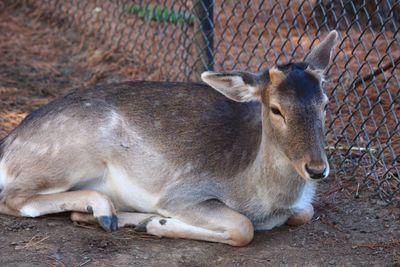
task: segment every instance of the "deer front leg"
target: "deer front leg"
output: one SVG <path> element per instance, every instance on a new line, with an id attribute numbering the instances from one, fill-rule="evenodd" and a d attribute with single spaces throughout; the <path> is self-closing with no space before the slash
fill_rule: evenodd
<path id="1" fill-rule="evenodd" d="M 165 216 L 154 216 L 146 219 L 137 225 L 136 229 L 145 231 L 150 234 L 162 237 L 181 238 L 223 243 L 235 246 L 245 246 L 253 239 L 254 231 L 251 221 L 243 215 L 229 208 L 222 203 L 216 200 L 210 200 L 181 210 L 175 211 L 165 210 L 161 212 Z"/>
<path id="2" fill-rule="evenodd" d="M 242 246 L 246 245 L 252 240 L 254 233 L 253 225 L 249 219 L 241 214 L 229 208 L 219 201 L 213 200 L 198 204 L 180 211 L 168 211 L 160 212 L 164 215 L 144 213 L 131 213 L 125 212 L 117 213 L 119 227 L 130 226 L 135 226 L 136 231 L 146 232 L 160 237 L 179 238 L 199 240 L 224 243 L 234 246 Z M 86 214 L 77 212 L 73 212 L 70 218 L 74 221 L 88 223 L 92 224 L 96 222 L 91 214 Z"/>
<path id="3" fill-rule="evenodd" d="M 148 213 L 125 212 L 119 212 L 117 213 L 118 223 L 118 228 L 120 228 L 128 226 L 137 226 L 141 223 L 150 218 L 150 217 L 159 216 L 159 215 Z M 81 223 L 92 224 L 98 224 L 98 221 L 96 219 L 93 215 L 93 214 L 78 212 L 72 212 L 70 217 L 72 221 Z"/>

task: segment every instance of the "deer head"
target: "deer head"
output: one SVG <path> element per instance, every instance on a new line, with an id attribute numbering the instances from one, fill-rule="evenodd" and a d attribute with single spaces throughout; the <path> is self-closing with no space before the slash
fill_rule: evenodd
<path id="1" fill-rule="evenodd" d="M 302 62 L 277 65 L 263 72 L 256 74 L 245 72 L 203 72 L 202 77 L 203 81 L 232 100 L 240 102 L 259 101 L 262 105 L 262 111 L 263 137 L 268 139 L 270 144 L 274 144 L 278 149 L 289 161 L 298 174 L 306 179 L 318 179 L 327 177 L 329 173 L 329 167 L 324 147 L 324 125 L 328 98 L 321 87 L 323 79 L 323 74 L 330 61 L 332 51 L 337 39 L 337 31 L 332 31 L 319 45 L 314 48 Z"/>

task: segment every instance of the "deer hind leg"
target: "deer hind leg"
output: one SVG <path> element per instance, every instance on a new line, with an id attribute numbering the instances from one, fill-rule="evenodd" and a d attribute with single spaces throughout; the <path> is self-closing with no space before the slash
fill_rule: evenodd
<path id="1" fill-rule="evenodd" d="M 254 233 L 253 225 L 249 219 L 243 215 L 229 208 L 222 203 L 216 200 L 209 200 L 178 211 L 176 206 L 171 210 L 165 209 L 160 212 L 165 216 L 155 216 L 147 218 L 138 224 L 136 230 L 142 230 L 150 234 L 162 237 L 179 238 L 191 239 L 223 243 L 235 246 L 242 246 L 246 245 L 252 240 Z"/>
<path id="2" fill-rule="evenodd" d="M 15 210 L 11 209 L 2 201 L 0 201 L 0 214 L 4 214 L 14 216 L 20 216 L 19 212 Z"/>
<path id="3" fill-rule="evenodd" d="M 110 231 L 116 230 L 118 224 L 115 209 L 108 197 L 94 190 L 80 190 L 76 191 L 30 196 L 24 199 L 20 197 L 16 198 L 6 197 L 6 204 L 9 209 L 18 211 L 19 216 L 28 217 L 37 217 L 47 214 L 58 213 L 68 211 L 91 212 L 103 229 Z"/>

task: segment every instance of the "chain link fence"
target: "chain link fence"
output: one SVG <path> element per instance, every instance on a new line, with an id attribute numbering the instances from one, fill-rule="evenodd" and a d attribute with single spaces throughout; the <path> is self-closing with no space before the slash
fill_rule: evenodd
<path id="1" fill-rule="evenodd" d="M 121 0 L 113 1 L 91 0 L 84 1 L 74 0 L 59 1 L 51 0 L 20 0 L 19 4 L 24 4 L 32 10 L 33 15 L 55 21 L 59 26 L 78 30 L 84 38 L 94 38 L 98 45 L 111 51 L 122 51 L 136 67 L 131 77 L 135 79 L 187 81 L 199 79 L 199 74 L 205 69 L 227 70 L 237 69 L 255 71 L 267 68 L 275 64 L 303 59 L 311 47 L 317 44 L 319 38 L 325 36 L 332 29 L 337 29 L 341 38 L 328 70 L 328 80 L 325 85 L 331 101 L 327 124 L 328 149 L 333 172 L 338 180 L 356 180 L 359 186 L 367 186 L 375 190 L 388 202 L 400 202 L 400 66 L 400 2 L 396 0 L 347 0 L 329 1 L 325 0 L 283 1 L 272 0 L 222 1 L 200 0 L 187 1 L 161 0 L 135 1 Z"/>

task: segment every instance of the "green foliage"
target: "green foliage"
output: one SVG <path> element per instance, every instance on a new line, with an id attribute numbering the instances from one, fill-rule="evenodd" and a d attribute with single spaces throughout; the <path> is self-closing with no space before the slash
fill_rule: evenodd
<path id="1" fill-rule="evenodd" d="M 130 6 L 125 10 L 130 14 L 137 14 L 140 18 L 144 18 L 150 20 L 161 22 L 167 22 L 176 24 L 182 26 L 186 24 L 193 27 L 194 21 L 194 15 L 187 14 L 173 10 L 168 9 L 167 7 L 157 6 L 150 5 L 142 6 L 138 4 L 135 4 Z"/>

